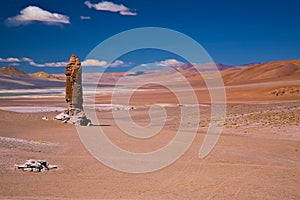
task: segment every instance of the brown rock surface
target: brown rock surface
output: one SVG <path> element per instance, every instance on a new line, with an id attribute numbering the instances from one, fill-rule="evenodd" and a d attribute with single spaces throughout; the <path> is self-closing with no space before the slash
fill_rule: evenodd
<path id="1" fill-rule="evenodd" d="M 66 73 L 65 71 L 66 78 L 65 97 L 66 101 L 68 104 L 68 109 L 56 116 L 55 119 L 60 120 L 78 125 L 84 125 L 84 126 L 88 125 L 91 121 L 86 118 L 83 108 L 82 86 L 82 76 L 81 63 L 78 57 L 74 55 L 72 55 L 67 65 L 66 66 Z"/>
<path id="2" fill-rule="evenodd" d="M 82 109 L 82 105 L 83 101 L 82 96 L 82 87 L 81 82 L 82 84 L 81 72 L 82 74 L 81 67 L 81 63 L 78 57 L 74 55 L 72 55 L 66 67 L 66 73 L 65 71 L 66 79 L 66 96 L 65 94 L 66 101 L 69 105 L 69 109 L 75 108 L 80 109 Z"/>

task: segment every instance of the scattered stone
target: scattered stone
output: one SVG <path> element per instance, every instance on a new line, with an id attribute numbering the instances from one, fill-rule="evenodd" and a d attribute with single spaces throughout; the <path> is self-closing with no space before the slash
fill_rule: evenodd
<path id="1" fill-rule="evenodd" d="M 48 117 L 42 117 L 42 120 L 49 120 Z"/>
<path id="2" fill-rule="evenodd" d="M 46 161 L 42 160 L 28 159 L 24 164 L 20 165 L 15 165 L 15 169 L 20 169 L 24 171 L 38 172 L 42 172 L 49 171 L 49 170 L 58 168 L 58 166 L 56 165 L 49 165 Z"/>
<path id="3" fill-rule="evenodd" d="M 129 110 L 136 110 L 137 108 L 133 106 L 131 106 L 130 105 Z"/>

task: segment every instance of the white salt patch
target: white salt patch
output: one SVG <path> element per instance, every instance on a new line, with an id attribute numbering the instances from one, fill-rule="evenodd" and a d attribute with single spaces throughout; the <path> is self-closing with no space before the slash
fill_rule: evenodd
<path id="1" fill-rule="evenodd" d="M 13 145 L 13 144 L 17 146 L 20 145 L 25 144 L 29 145 L 33 145 L 37 146 L 35 145 L 48 146 L 55 146 L 59 145 L 56 143 L 41 141 L 36 141 L 20 139 L 16 138 L 2 137 L 0 135 L 0 144 L 9 144 Z"/>
<path id="2" fill-rule="evenodd" d="M 95 104 L 95 106 L 96 110 L 100 111 L 104 110 L 108 111 L 109 110 L 118 110 L 123 111 L 130 110 L 134 107 L 132 106 L 117 104 Z"/>
<path id="3" fill-rule="evenodd" d="M 53 112 L 58 111 L 60 112 L 64 110 L 64 108 L 60 107 L 38 107 L 22 106 L 8 106 L 4 107 L 0 107 L 1 110 L 5 110 L 10 111 L 24 113 L 31 113 L 48 112 Z"/>

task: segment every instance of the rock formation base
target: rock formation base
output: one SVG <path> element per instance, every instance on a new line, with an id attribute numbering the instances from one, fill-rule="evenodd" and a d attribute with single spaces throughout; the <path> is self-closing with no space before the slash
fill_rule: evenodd
<path id="1" fill-rule="evenodd" d="M 81 109 L 69 109 L 64 111 L 55 117 L 54 119 L 63 121 L 65 123 L 69 123 L 77 125 L 86 126 L 90 126 L 92 125 L 91 120 L 88 119 L 85 114 L 83 110 Z"/>

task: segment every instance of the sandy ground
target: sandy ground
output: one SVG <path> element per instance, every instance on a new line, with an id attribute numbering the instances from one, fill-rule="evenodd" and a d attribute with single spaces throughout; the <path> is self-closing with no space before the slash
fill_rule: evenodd
<path id="1" fill-rule="evenodd" d="M 299 96 L 289 96 L 275 97 L 269 94 L 272 89 L 254 85 L 243 88 L 239 87 L 227 88 L 228 99 L 227 112 L 223 131 L 216 145 L 211 153 L 203 159 L 199 159 L 198 154 L 209 124 L 210 106 L 208 102 L 209 94 L 202 89 L 198 95 L 201 113 L 199 121 L 199 128 L 195 139 L 186 153 L 170 166 L 154 172 L 141 174 L 131 174 L 118 171 L 105 166 L 93 157 L 82 144 L 75 127 L 73 125 L 51 120 L 65 105 L 62 96 L 30 98 L 26 97 L 0 98 L 0 108 L 21 108 L 22 113 L 0 110 L 1 115 L 0 124 L 1 128 L 0 137 L 0 199 L 7 199 L 300 199 L 300 105 Z M 136 109 L 129 112 L 137 124 L 144 125 L 149 124 L 148 105 L 158 103 L 166 108 L 167 114 L 167 120 L 165 126 L 159 134 L 149 139 L 136 139 L 124 134 L 118 127 L 114 120 L 110 109 L 102 109 L 97 112 L 101 127 L 112 142 L 125 150 L 136 152 L 147 152 L 156 150 L 166 145 L 175 135 L 178 128 L 180 112 L 173 94 L 159 90 L 150 90 L 155 93 L 138 92 L 133 96 L 131 103 Z M 13 164 L 22 164 L 29 158 L 42 159 L 59 166 L 57 170 L 41 173 L 16 171 Z M 97 96 L 97 103 L 107 107 L 111 103 L 109 95 Z M 191 111 L 187 118 L 194 118 L 192 106 Z M 33 108 L 38 108 L 39 112 L 28 112 Z M 42 110 L 50 104 L 51 109 Z M 46 115 L 50 120 L 41 120 Z"/>
<path id="2" fill-rule="evenodd" d="M 53 117 L 57 113 L 17 113 L 6 111 L 1 111 L 1 117 L 0 164 L 1 168 L 0 191 L 1 199 L 300 199 L 300 155 L 299 124 L 289 123 L 279 129 L 269 125 L 264 126 L 256 124 L 255 119 L 250 119 L 248 127 L 238 127 L 239 121 L 230 118 L 237 114 L 237 110 L 243 110 L 252 113 L 254 106 L 233 105 L 228 108 L 230 113 L 228 117 L 229 123 L 237 125 L 227 125 L 213 151 L 204 159 L 198 159 L 199 149 L 205 135 L 206 125 L 203 123 L 192 145 L 182 157 L 170 166 L 155 172 L 143 174 L 130 174 L 117 171 L 105 166 L 91 156 L 82 144 L 73 125 L 51 120 L 47 121 L 40 119 L 44 116 Z M 121 147 L 130 151 L 141 152 L 154 150 L 166 144 L 174 135 L 176 131 L 176 119 L 170 120 L 165 129 L 158 136 L 146 141 L 135 140 L 123 134 L 117 127 L 113 120 L 109 111 L 101 111 L 101 125 L 110 125 L 102 127 L 114 143 Z M 14 170 L 14 164 L 21 164 L 28 158 L 43 159 L 59 166 L 59 169 L 43 173 L 22 172 Z M 296 112 L 295 116 L 299 118 L 299 103 L 290 103 L 286 104 L 277 104 L 273 109 L 277 111 Z M 132 111 L 137 123 L 143 124 L 147 121 L 145 108 Z M 177 111 L 176 107 L 168 109 L 170 116 L 174 116 Z M 266 110 L 265 106 L 261 104 L 260 109 Z M 13 141 L 9 138 L 18 138 L 18 141 Z"/>

